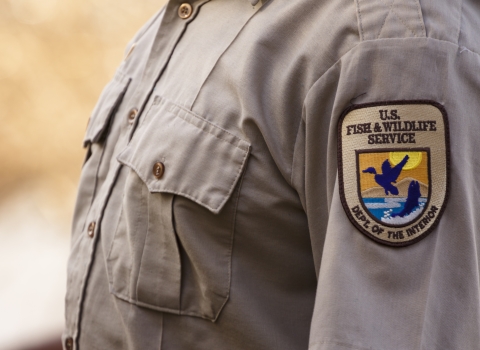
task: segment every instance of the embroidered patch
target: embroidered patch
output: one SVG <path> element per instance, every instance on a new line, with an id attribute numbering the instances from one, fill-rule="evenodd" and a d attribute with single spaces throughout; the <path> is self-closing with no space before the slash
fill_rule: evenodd
<path id="1" fill-rule="evenodd" d="M 449 138 L 447 114 L 442 105 L 431 101 L 394 101 L 352 106 L 343 112 L 338 125 L 338 139 L 340 194 L 343 206 L 349 219 L 363 234 L 380 243 L 392 246 L 407 246 L 420 240 L 433 230 L 442 215 L 448 194 L 449 146 Z"/>

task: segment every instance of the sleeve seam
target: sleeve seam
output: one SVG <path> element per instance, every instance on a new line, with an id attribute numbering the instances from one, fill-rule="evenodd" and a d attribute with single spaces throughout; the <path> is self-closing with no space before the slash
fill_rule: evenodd
<path id="1" fill-rule="evenodd" d="M 349 53 L 362 42 L 359 42 L 343 54 L 318 77 L 313 83 L 308 90 L 303 101 L 302 108 L 302 112 L 301 119 L 298 125 L 297 131 L 293 146 L 293 150 L 292 159 L 290 167 L 291 168 L 290 177 L 290 186 L 295 187 L 293 183 L 294 169 L 293 165 L 296 158 L 297 150 L 297 144 L 298 138 L 301 128 L 303 122 L 306 126 L 305 113 L 305 102 L 313 88 L 314 88 L 320 79 L 321 79 L 335 66 Z"/>

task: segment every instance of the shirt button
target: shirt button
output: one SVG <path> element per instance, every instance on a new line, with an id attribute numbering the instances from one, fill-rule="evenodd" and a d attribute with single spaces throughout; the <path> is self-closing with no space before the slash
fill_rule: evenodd
<path id="1" fill-rule="evenodd" d="M 88 231 L 87 232 L 89 237 L 92 238 L 94 237 L 96 224 L 95 222 L 91 222 L 88 227 Z"/>
<path id="2" fill-rule="evenodd" d="M 184 3 L 182 4 L 181 4 L 178 10 L 178 14 L 180 18 L 184 19 L 188 19 L 192 14 L 193 10 L 191 5 L 188 3 Z"/>
<path id="3" fill-rule="evenodd" d="M 164 163 L 158 162 L 154 164 L 153 170 L 153 174 L 157 179 L 161 179 L 163 176 L 165 169 Z"/>
<path id="4" fill-rule="evenodd" d="M 67 337 L 69 338 L 66 338 L 65 342 L 65 346 L 66 350 L 72 350 L 73 348 L 73 339 L 71 337 Z"/>
<path id="5" fill-rule="evenodd" d="M 132 108 L 128 114 L 128 120 L 131 125 L 134 121 L 138 113 L 138 110 L 135 108 L 133 108 L 133 110 Z"/>

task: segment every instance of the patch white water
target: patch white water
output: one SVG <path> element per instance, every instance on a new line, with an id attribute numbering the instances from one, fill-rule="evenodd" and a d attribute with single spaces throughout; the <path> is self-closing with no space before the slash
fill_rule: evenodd
<path id="1" fill-rule="evenodd" d="M 398 216 L 396 217 L 392 217 L 391 215 L 393 211 L 392 209 L 388 210 L 384 212 L 384 216 L 381 219 L 381 221 L 387 223 L 387 224 L 398 225 L 406 224 L 412 221 L 418 217 L 423 211 L 425 204 L 425 202 L 420 202 L 418 208 L 413 211 L 409 214 L 403 217 Z"/>

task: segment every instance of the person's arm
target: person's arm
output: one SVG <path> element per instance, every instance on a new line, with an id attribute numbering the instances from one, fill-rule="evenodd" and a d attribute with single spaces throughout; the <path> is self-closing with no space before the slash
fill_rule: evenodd
<path id="1" fill-rule="evenodd" d="M 346 54 L 317 80 L 305 100 L 303 120 L 296 143 L 293 180 L 307 213 L 318 278 L 318 285 L 310 337 L 310 349 L 465 349 L 478 347 L 480 322 L 479 311 L 478 238 L 478 191 L 476 150 L 480 148 L 480 121 L 478 117 L 480 82 L 477 72 L 480 66 L 480 58 L 475 49 L 474 33 L 466 16 L 459 37 L 460 17 L 448 20 L 444 30 L 439 24 L 441 11 L 460 11 L 456 3 L 437 8 L 426 6 L 422 15 L 416 3 L 398 8 L 386 18 L 358 1 L 361 43 Z M 404 164 L 398 178 L 387 179 L 388 170 L 404 159 L 406 154 L 415 161 Z M 430 26 L 425 30 L 424 19 Z"/>

